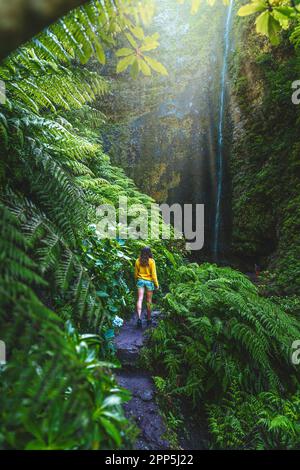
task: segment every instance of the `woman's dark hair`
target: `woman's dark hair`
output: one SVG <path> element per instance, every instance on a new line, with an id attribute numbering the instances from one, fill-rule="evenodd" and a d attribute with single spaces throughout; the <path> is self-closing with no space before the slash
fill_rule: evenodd
<path id="1" fill-rule="evenodd" d="M 144 267 L 149 265 L 149 259 L 154 257 L 153 256 L 150 247 L 143 247 L 140 254 L 140 262 L 141 266 L 145 266 Z"/>

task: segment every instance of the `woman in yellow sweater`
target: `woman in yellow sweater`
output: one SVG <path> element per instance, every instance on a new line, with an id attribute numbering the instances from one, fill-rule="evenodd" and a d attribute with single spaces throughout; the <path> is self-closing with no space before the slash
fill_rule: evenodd
<path id="1" fill-rule="evenodd" d="M 137 327 L 140 328 L 142 327 L 142 322 L 141 318 L 142 310 L 142 305 L 145 291 L 146 289 L 147 315 L 147 325 L 151 325 L 151 315 L 152 299 L 154 288 L 159 289 L 159 285 L 157 277 L 155 261 L 154 261 L 150 247 L 144 247 L 141 251 L 140 257 L 136 260 L 135 267 L 135 278 L 137 282 L 138 295 L 137 306 L 137 312 L 138 316 Z"/>

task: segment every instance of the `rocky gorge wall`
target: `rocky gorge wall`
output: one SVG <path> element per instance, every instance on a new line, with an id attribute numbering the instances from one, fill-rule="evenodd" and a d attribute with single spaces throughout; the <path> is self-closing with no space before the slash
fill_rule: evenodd
<path id="1" fill-rule="evenodd" d="M 151 30 L 160 32 L 160 45 L 157 58 L 167 67 L 169 73 L 168 77 L 155 76 L 151 77 L 139 77 L 135 83 L 126 73 L 121 78 L 113 76 L 110 70 L 106 73 L 111 82 L 111 95 L 102 105 L 109 119 L 102 132 L 104 150 L 111 156 L 114 163 L 123 167 L 128 175 L 133 178 L 138 187 L 159 202 L 205 204 L 205 246 L 200 256 L 209 256 L 212 242 L 212 226 L 214 222 L 215 197 L 216 193 L 216 157 L 217 127 L 223 47 L 222 41 L 226 8 L 203 6 L 198 14 L 192 17 L 189 5 L 180 5 L 172 0 L 162 0 L 159 5 Z"/>
<path id="2" fill-rule="evenodd" d="M 292 103 L 292 82 L 300 78 L 299 52 L 292 47 L 287 30 L 280 46 L 272 47 L 267 40 L 260 39 L 255 33 L 253 22 L 249 21 L 235 22 L 236 46 L 230 69 L 231 96 L 230 111 L 233 121 L 233 138 L 230 162 L 230 170 L 232 193 L 232 212 L 233 216 L 231 254 L 245 269 L 252 270 L 255 262 L 267 271 L 264 275 L 271 292 L 286 294 L 300 293 L 300 240 L 299 231 L 300 201 L 300 142 L 298 128 L 300 113 L 300 108 Z"/>

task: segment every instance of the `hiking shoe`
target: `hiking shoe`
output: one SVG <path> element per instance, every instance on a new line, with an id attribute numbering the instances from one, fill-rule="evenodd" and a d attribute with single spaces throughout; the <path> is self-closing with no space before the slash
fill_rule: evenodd
<path id="1" fill-rule="evenodd" d="M 152 319 L 147 319 L 147 326 L 151 326 L 152 324 Z"/>
<path id="2" fill-rule="evenodd" d="M 137 324 L 137 328 L 141 329 L 142 327 L 142 320 L 140 319 L 138 319 Z"/>

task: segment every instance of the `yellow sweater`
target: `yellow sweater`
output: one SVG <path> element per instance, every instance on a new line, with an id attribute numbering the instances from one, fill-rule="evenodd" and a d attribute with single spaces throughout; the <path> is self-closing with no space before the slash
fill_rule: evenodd
<path id="1" fill-rule="evenodd" d="M 141 279 L 154 282 L 154 283 L 157 288 L 159 287 L 156 270 L 156 266 L 155 262 L 151 257 L 149 260 L 149 265 L 147 266 L 141 266 L 139 257 L 136 261 L 135 266 L 135 279 Z"/>

